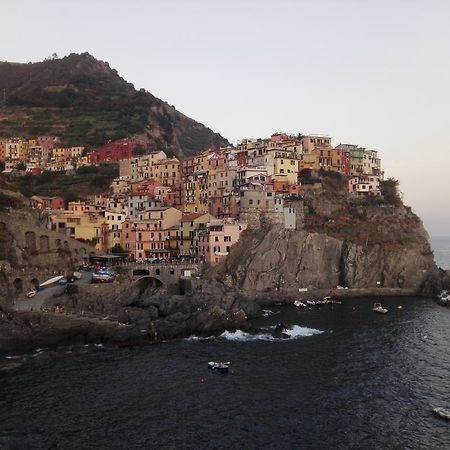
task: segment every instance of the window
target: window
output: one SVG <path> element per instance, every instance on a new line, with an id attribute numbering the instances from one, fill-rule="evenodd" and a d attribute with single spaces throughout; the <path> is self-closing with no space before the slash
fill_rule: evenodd
<path id="1" fill-rule="evenodd" d="M 215 242 L 218 242 L 219 241 L 219 237 L 217 236 L 215 236 Z"/>

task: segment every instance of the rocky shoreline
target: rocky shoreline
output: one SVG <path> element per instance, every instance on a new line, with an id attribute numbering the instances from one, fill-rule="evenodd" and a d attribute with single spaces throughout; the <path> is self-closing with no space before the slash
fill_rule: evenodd
<path id="1" fill-rule="evenodd" d="M 350 298 L 406 297 L 419 295 L 416 290 L 407 288 L 383 288 L 335 289 L 331 290 L 319 289 L 302 292 L 275 292 L 254 293 L 231 290 L 220 283 L 209 280 L 192 280 L 191 290 L 183 296 L 163 289 L 155 292 L 152 286 L 143 287 L 138 285 L 131 288 L 128 283 L 84 286 L 82 290 L 73 286 L 57 299 L 59 304 L 64 304 L 64 313 L 19 311 L 4 308 L 0 313 L 0 352 L 6 354 L 27 352 L 40 348 L 51 348 L 69 345 L 80 345 L 104 343 L 122 346 L 147 345 L 195 335 L 210 335 L 219 334 L 226 330 L 250 330 L 251 320 L 263 315 L 263 309 L 275 304 L 291 304 L 295 301 L 319 300 L 330 295 L 333 300 L 340 301 Z"/>

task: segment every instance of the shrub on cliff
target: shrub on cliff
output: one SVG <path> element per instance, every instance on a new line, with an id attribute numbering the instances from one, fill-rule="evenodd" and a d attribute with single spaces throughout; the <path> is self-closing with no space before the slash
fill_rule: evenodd
<path id="1" fill-rule="evenodd" d="M 402 204 L 402 202 L 399 190 L 399 185 L 398 180 L 393 178 L 389 178 L 386 180 L 382 180 L 380 183 L 380 190 L 385 202 L 388 204 L 398 206 Z"/>

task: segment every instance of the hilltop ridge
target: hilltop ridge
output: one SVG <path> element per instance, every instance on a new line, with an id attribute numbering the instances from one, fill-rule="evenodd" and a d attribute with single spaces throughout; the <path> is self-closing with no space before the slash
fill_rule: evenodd
<path id="1" fill-rule="evenodd" d="M 206 148 L 228 145 L 228 141 L 219 134 L 181 113 L 172 106 L 143 89 L 137 90 L 105 62 L 97 59 L 88 53 L 77 54 L 73 53 L 65 57 L 52 59 L 34 63 L 18 63 L 0 62 L 0 136 L 58 135 L 64 145 L 78 145 L 82 143 L 89 148 L 94 148 L 102 145 L 108 141 L 130 136 L 138 136 L 146 141 L 151 149 L 162 149 L 179 157 L 187 156 Z"/>

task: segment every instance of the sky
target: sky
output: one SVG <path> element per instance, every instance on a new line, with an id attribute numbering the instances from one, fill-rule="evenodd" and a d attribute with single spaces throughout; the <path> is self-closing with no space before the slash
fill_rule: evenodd
<path id="1" fill-rule="evenodd" d="M 2 35 L 10 38 L 1 42 L 0 60 L 15 62 L 40 61 L 56 52 L 61 57 L 73 52 L 89 52 L 97 58 L 106 61 L 137 88 L 144 88 L 187 115 L 219 132 L 233 143 L 245 137 L 268 137 L 274 132 L 326 134 L 332 136 L 332 144 L 351 143 L 379 151 L 386 177 L 393 177 L 399 180 L 404 200 L 422 218 L 430 236 L 450 236 L 450 159 L 447 152 L 450 124 L 450 1 L 446 0 L 291 0 L 188 0 L 95 0 L 38 0 L 1 0 L 2 9 L 7 12 L 2 23 Z"/>

